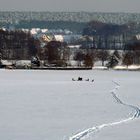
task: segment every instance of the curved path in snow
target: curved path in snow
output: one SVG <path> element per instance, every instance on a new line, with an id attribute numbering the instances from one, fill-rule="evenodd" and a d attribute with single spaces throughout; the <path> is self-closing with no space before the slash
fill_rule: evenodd
<path id="1" fill-rule="evenodd" d="M 113 81 L 111 81 L 115 84 L 115 88 L 109 93 L 111 93 L 113 97 L 117 102 L 118 103 L 124 106 L 126 106 L 134 110 L 135 110 L 134 114 L 128 118 L 118 121 L 110 123 L 104 124 L 97 126 L 92 127 L 85 130 L 70 137 L 69 136 L 69 140 L 79 140 L 90 134 L 100 130 L 105 127 L 113 126 L 121 124 L 125 122 L 132 121 L 132 120 L 140 117 L 140 109 L 138 107 L 131 105 L 125 103 L 118 98 L 116 94 L 118 90 L 120 87 L 120 86 L 117 82 Z"/>

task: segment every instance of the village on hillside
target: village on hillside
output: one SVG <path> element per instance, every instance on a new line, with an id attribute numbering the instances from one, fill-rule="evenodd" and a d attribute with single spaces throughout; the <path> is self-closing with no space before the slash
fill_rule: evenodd
<path id="1" fill-rule="evenodd" d="M 97 21 L 91 21 L 82 29 L 81 33 L 75 33 L 67 29 L 50 29 L 44 28 L 46 29 L 39 28 L 23 29 L 4 28 L 4 27 L 0 29 L 0 48 L 1 68 L 20 69 L 39 69 L 64 68 L 70 68 L 101 69 L 107 69 L 111 68 L 118 69 L 125 69 L 140 70 L 140 34 L 136 32 L 136 28 L 133 32 L 134 25 L 130 24 L 129 26 L 124 24 L 122 25 L 106 23 L 101 22 Z"/>

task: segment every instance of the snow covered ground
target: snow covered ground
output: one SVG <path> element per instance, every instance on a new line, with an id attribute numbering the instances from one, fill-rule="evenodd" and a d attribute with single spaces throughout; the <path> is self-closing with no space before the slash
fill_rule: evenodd
<path id="1" fill-rule="evenodd" d="M 140 107 L 140 98 L 139 94 L 140 86 L 140 72 L 118 71 L 98 71 L 94 70 L 82 71 L 44 71 L 22 70 L 0 70 L 0 139 L 5 140 L 64 140 L 62 139 L 68 140 L 74 138 L 75 135 L 83 132 L 89 128 L 95 128 L 93 127 L 103 126 L 103 124 L 111 124 L 121 122 L 113 125 L 109 125 L 85 135 L 82 139 L 99 140 L 139 140 L 140 136 L 139 129 L 140 131 L 140 118 L 133 119 L 134 115 L 139 112 L 135 109 Z M 72 78 L 78 78 L 80 75 L 84 79 L 90 78 L 90 81 L 72 81 Z M 121 85 L 119 86 L 111 81 L 115 81 Z M 91 82 L 92 78 L 96 81 Z"/>

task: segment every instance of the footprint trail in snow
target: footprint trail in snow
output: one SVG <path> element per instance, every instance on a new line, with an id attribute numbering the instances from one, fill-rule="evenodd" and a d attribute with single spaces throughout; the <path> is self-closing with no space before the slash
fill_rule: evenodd
<path id="1" fill-rule="evenodd" d="M 69 140 L 78 140 L 82 139 L 86 136 L 90 135 L 90 134 L 98 131 L 101 130 L 101 129 L 106 127 L 118 125 L 126 122 L 131 121 L 135 119 L 140 117 L 140 109 L 136 106 L 130 105 L 125 103 L 118 98 L 116 94 L 120 87 L 120 84 L 114 81 L 111 81 L 115 84 L 115 88 L 110 92 L 115 100 L 117 101 L 117 103 L 130 108 L 134 110 L 135 112 L 128 118 L 118 121 L 104 124 L 98 126 L 94 126 L 85 130 L 74 135 L 70 137 L 69 136 Z"/>

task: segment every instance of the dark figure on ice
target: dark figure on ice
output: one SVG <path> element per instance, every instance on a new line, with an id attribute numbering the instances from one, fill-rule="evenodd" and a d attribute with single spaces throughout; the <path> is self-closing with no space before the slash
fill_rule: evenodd
<path id="1" fill-rule="evenodd" d="M 78 77 L 78 81 L 82 81 L 83 80 L 82 77 Z"/>
<path id="2" fill-rule="evenodd" d="M 72 81 L 75 81 L 74 77 L 73 79 L 72 77 Z"/>
<path id="3" fill-rule="evenodd" d="M 89 81 L 89 77 L 88 79 L 85 79 L 85 81 Z"/>

